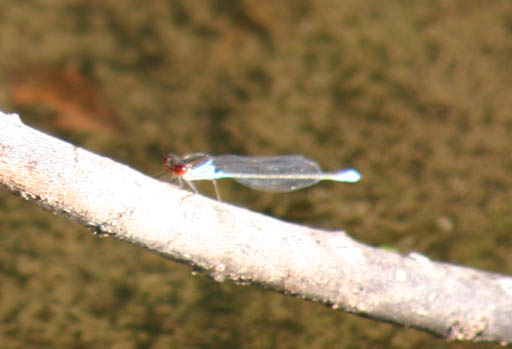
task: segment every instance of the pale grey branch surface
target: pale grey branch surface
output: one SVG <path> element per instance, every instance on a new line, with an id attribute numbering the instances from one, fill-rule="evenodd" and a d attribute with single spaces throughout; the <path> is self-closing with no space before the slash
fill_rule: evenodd
<path id="1" fill-rule="evenodd" d="M 355 241 L 342 232 L 327 232 L 285 222 L 184 191 L 172 185 L 154 179 L 123 165 L 47 135 L 24 125 L 16 114 L 7 115 L 0 112 L 0 186 L 50 210 L 82 223 L 96 231 L 141 246 L 166 257 L 198 268 L 219 281 L 229 279 L 244 283 L 251 283 L 306 299 L 327 304 L 334 308 L 427 331 L 451 339 L 512 343 L 512 279 L 506 276 L 433 261 L 418 254 L 403 255 L 366 246 Z"/>

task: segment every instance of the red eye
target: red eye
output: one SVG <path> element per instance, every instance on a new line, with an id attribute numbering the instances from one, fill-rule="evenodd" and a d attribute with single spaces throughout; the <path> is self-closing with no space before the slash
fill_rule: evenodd
<path id="1" fill-rule="evenodd" d="M 171 167 L 169 167 L 169 172 L 177 176 L 182 176 L 186 173 L 188 169 L 187 166 L 183 165 L 179 164 L 181 165 L 174 165 Z"/>

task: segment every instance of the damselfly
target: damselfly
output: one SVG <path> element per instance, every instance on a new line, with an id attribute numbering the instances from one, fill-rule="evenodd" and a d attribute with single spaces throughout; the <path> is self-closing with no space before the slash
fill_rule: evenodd
<path id="1" fill-rule="evenodd" d="M 215 156 L 202 153 L 194 153 L 182 157 L 172 154 L 165 155 L 164 162 L 166 171 L 179 179 L 181 185 L 184 180 L 197 194 L 198 192 L 192 182 L 199 180 L 212 180 L 217 197 L 220 201 L 219 191 L 216 183 L 216 179 L 231 178 L 244 185 L 253 189 L 271 192 L 287 192 L 311 186 L 322 180 L 327 180 L 352 183 L 359 181 L 361 177 L 359 172 L 351 168 L 333 172 L 323 172 L 317 162 L 300 155 L 256 156 L 222 155 Z"/>

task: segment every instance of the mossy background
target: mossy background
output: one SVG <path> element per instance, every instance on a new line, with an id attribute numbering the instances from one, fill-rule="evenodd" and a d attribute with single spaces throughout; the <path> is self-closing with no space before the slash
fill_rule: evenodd
<path id="1" fill-rule="evenodd" d="M 286 194 L 259 193 L 224 180 L 219 184 L 226 201 L 287 220 L 328 229 L 343 229 L 360 241 L 406 253 L 416 251 L 433 259 L 506 274 L 512 273 L 511 169 L 512 93 L 512 1 L 363 1 L 295 0 L 273 1 L 58 0 L 0 1 L 0 110 L 18 112 L 27 124 L 153 175 L 161 171 L 161 159 L 166 152 L 240 153 L 252 155 L 298 153 L 317 160 L 328 171 L 350 166 L 362 171 L 363 180 L 356 185 L 324 183 L 303 191 Z M 190 269 L 119 241 L 98 238 L 86 229 L 4 192 L 0 196 L 0 343 L 2 348 L 280 348 L 499 347 L 493 344 L 449 343 L 418 331 L 366 319 L 254 287 L 218 283 L 201 275 L 193 276 Z M 213 194 L 209 183 L 200 186 L 205 195 Z"/>

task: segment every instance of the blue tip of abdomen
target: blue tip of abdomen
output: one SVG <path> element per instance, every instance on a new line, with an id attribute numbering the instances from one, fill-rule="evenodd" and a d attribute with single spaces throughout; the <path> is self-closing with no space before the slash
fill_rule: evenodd
<path id="1" fill-rule="evenodd" d="M 354 183 L 357 182 L 361 179 L 361 175 L 357 170 L 351 169 L 346 169 L 338 172 L 336 174 L 333 179 L 334 180 L 342 182 Z"/>

